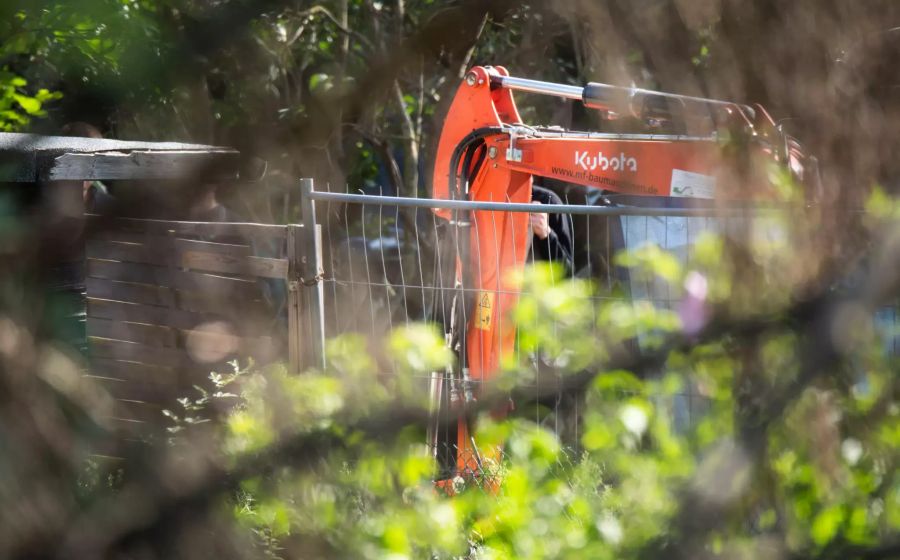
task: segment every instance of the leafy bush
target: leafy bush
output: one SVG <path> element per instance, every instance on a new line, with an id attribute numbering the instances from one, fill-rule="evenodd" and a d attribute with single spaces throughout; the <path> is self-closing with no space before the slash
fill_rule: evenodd
<path id="1" fill-rule="evenodd" d="M 892 359 L 876 349 L 880 339 L 874 331 L 858 339 L 848 358 L 810 376 L 802 332 L 780 312 L 719 329 L 708 327 L 684 339 L 682 316 L 670 311 L 603 300 L 593 312 L 583 304 L 594 288 L 584 281 L 560 281 L 551 269 L 537 267 L 517 281 L 525 293 L 514 315 L 520 334 L 520 355 L 538 351 L 554 358 L 569 373 L 562 381 L 585 394 L 576 443 L 564 444 L 553 430 L 520 413 L 499 421 L 483 405 L 477 425 L 484 472 L 502 481 L 498 486 L 477 478 L 455 480 L 452 498 L 434 486 L 436 465 L 424 445 L 427 405 L 409 381 L 452 362 L 437 331 L 421 326 L 399 329 L 384 340 L 401 364 L 396 374 L 379 376 L 362 340 L 350 335 L 329 342 L 330 371 L 290 375 L 281 365 L 213 379 L 220 396 L 231 398 L 225 387 L 237 381 L 241 398 L 213 431 L 221 461 L 240 476 L 226 504 L 237 526 L 253 535 L 259 550 L 275 557 L 445 558 L 692 558 L 709 554 L 718 557 L 855 557 L 892 538 L 900 527 L 900 477 L 896 468 L 900 443 Z M 678 263 L 657 267 L 666 259 L 643 259 L 649 248 L 621 260 L 677 285 L 703 264 L 704 252 L 683 271 Z M 517 394 L 519 408 L 538 407 L 522 397 L 534 374 L 527 361 L 506 360 L 502 379 L 493 390 Z M 677 399 L 687 393 L 699 401 L 690 423 L 679 427 L 674 420 Z M 622 359 L 622 347 L 638 337 L 645 349 Z M 191 438 L 181 427 L 199 422 L 181 419 L 176 427 L 179 437 Z M 215 393 L 184 403 L 206 405 Z M 864 368 L 848 366 L 865 356 Z"/>

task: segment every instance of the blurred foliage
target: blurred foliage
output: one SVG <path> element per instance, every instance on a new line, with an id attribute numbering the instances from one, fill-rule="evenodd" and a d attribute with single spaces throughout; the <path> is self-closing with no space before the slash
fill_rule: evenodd
<path id="1" fill-rule="evenodd" d="M 29 125 L 33 117 L 43 117 L 47 114 L 43 107 L 47 103 L 58 99 L 62 96 L 58 93 L 52 93 L 45 89 L 41 88 L 33 95 L 28 95 L 26 87 L 29 83 L 23 78 L 5 71 L 0 73 L 0 130 L 7 132 L 12 132 L 20 130 Z"/>
<path id="2" fill-rule="evenodd" d="M 478 434 L 483 448 L 501 444 L 505 450 L 501 489 L 496 495 L 474 483 L 449 499 L 433 487 L 434 465 L 422 447 L 423 433 L 396 425 L 397 433 L 366 434 L 356 430 L 361 415 L 401 403 L 369 374 L 348 380 L 340 375 L 369 360 L 359 345 L 334 341 L 343 351 L 340 372 L 292 377 L 277 368 L 253 375 L 243 386 L 241 405 L 229 417 L 219 436 L 229 463 L 271 445 L 274 438 L 326 431 L 338 444 L 335 451 L 316 458 L 308 469 L 281 468 L 275 475 L 244 481 L 231 506 L 238 522 L 256 533 L 263 549 L 282 557 L 640 558 L 667 542 L 690 538 L 694 553 L 704 550 L 717 556 L 810 555 L 836 547 L 869 546 L 896 535 L 900 525 L 897 509 L 898 411 L 892 397 L 897 383 L 886 362 L 867 371 L 856 383 L 869 387 L 863 392 L 827 383 L 809 387 L 764 432 L 765 452 L 753 449 L 739 425 L 741 364 L 720 344 L 699 345 L 686 353 L 672 353 L 662 374 L 646 379 L 623 370 L 600 372 L 588 388 L 579 450 L 563 447 L 555 433 L 524 420 L 483 421 Z M 440 365 L 441 340 L 426 329 L 395 332 L 389 341 L 406 373 Z M 585 331 L 592 331 L 590 319 L 581 312 L 583 291 L 579 284 L 565 284 L 525 298 L 519 310 L 535 305 L 557 310 L 558 317 Z M 674 430 L 669 407 L 687 384 L 699 384 L 707 410 L 683 431 Z M 801 360 L 787 335 L 773 335 L 759 351 L 773 356 L 781 374 L 772 382 L 784 383 Z M 601 326 L 625 338 L 634 336 L 632 320 L 601 310 Z M 712 517 L 709 525 L 683 533 L 684 516 Z M 559 339 L 519 324 L 525 335 L 550 346 Z M 567 338 L 566 348 L 590 355 L 597 350 Z M 672 330 L 668 320 L 646 320 L 640 327 Z M 418 347 L 435 362 L 403 349 Z M 876 411 L 863 403 L 893 403 Z M 859 351 L 877 342 L 873 337 Z"/>
<path id="3" fill-rule="evenodd" d="M 900 410 L 896 404 L 898 358 L 882 348 L 895 335 L 872 328 L 856 332 L 837 360 L 811 378 L 803 378 L 809 360 L 801 331 L 788 328 L 764 307 L 756 312 L 772 321 L 756 335 L 742 338 L 706 324 L 687 347 L 679 344 L 689 309 L 665 310 L 646 302 L 592 299 L 597 288 L 582 280 L 564 280 L 554 268 L 538 264 L 513 280 L 523 295 L 513 315 L 518 334 L 520 359 L 506 359 L 502 379 L 493 389 L 527 396 L 536 372 L 527 356 L 546 356 L 584 398 L 576 442 L 563 442 L 555 429 L 518 413 L 504 420 L 484 409 L 478 419 L 478 448 L 504 450 L 499 464 L 485 456 L 484 469 L 501 484 L 497 488 L 478 476 L 457 476 L 451 498 L 434 486 L 436 465 L 424 445 L 424 415 L 414 422 L 404 411 L 427 410 L 413 380 L 454 364 L 437 331 L 415 324 L 387 334 L 383 341 L 397 365 L 392 373 L 377 375 L 366 340 L 351 334 L 329 341 L 329 371 L 290 375 L 279 365 L 266 368 L 239 380 L 240 401 L 212 431 L 222 462 L 238 466 L 249 458 L 285 459 L 268 474 L 246 476 L 222 507 L 233 514 L 237 529 L 250 532 L 255 553 L 282 558 L 352 557 L 365 558 L 876 558 L 880 546 L 893 546 L 900 531 L 900 453 Z M 709 233 L 687 261 L 650 244 L 621 255 L 618 261 L 645 275 L 658 275 L 689 300 L 691 274 L 703 274 L 710 284 L 707 294 L 723 293 L 715 284 L 734 281 L 714 269 L 724 266 L 723 237 Z M 632 369 L 608 369 L 634 341 L 658 359 Z M 283 441 L 320 442 L 313 457 L 290 445 L 297 455 L 267 455 Z M 704 302 L 726 314 L 725 308 L 747 309 L 745 304 L 712 296 Z M 686 398 L 694 399 L 689 423 L 675 419 Z M 783 263 L 760 250 L 760 267 L 779 269 Z M 793 391 L 779 409 L 766 408 Z M 766 238 L 750 235 L 753 244 L 766 246 Z M 517 407 L 543 407 L 525 399 Z M 775 218 L 756 224 L 768 229 Z M 178 437 L 192 438 L 177 425 Z"/>

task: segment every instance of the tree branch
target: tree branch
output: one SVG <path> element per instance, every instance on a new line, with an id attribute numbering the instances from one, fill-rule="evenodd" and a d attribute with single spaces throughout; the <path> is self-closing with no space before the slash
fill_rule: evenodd
<path id="1" fill-rule="evenodd" d="M 371 49 L 375 47 L 370 40 L 359 32 L 348 27 L 340 20 L 336 17 L 326 8 L 320 5 L 316 5 L 308 9 L 300 12 L 297 16 L 312 16 L 319 14 L 324 16 L 340 31 L 346 35 L 353 37 L 362 44 Z"/>

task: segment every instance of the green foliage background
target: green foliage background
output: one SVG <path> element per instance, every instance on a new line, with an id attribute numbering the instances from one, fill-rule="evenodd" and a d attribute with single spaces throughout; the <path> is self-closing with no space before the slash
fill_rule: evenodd
<path id="1" fill-rule="evenodd" d="M 329 342 L 329 371 L 290 375 L 280 367 L 213 377 L 220 398 L 237 400 L 223 423 L 201 437 L 215 437 L 218 457 L 231 466 L 261 455 L 267 462 L 281 455 L 270 451 L 285 441 L 327 441 L 327 451 L 313 457 L 298 453 L 265 475 L 245 478 L 220 506 L 232 511 L 237 523 L 254 534 L 261 551 L 280 557 L 449 558 L 715 558 L 868 558 L 895 540 L 900 523 L 900 477 L 897 470 L 900 418 L 895 400 L 897 357 L 884 355 L 882 336 L 868 318 L 838 361 L 808 380 L 802 371 L 808 362 L 797 334 L 775 315 L 761 312 L 766 324 L 749 340 L 740 329 L 708 332 L 687 347 L 679 343 L 680 319 L 669 311 L 615 301 L 586 309 L 584 296 L 595 288 L 582 281 L 560 281 L 551 269 L 537 267 L 522 278 L 524 295 L 515 315 L 524 351 L 563 352 L 585 391 L 583 426 L 575 446 L 562 443 L 554 431 L 522 416 L 499 422 L 484 413 L 479 422 L 480 447 L 502 446 L 503 462 L 485 464 L 485 478 L 458 478 L 453 498 L 434 487 L 435 465 L 423 447 L 423 424 L 404 420 L 403 407 L 427 410 L 411 386 L 416 375 L 445 367 L 451 359 L 437 331 L 420 325 L 397 330 L 384 340 L 401 364 L 398 375 L 377 380 L 363 341 L 350 336 Z M 718 277 L 717 284 L 731 282 L 721 269 L 721 243 L 712 235 L 700 240 L 696 259 L 687 269 L 660 256 L 635 266 L 647 274 L 662 274 L 677 288 L 689 270 Z M 618 345 L 639 335 L 656 347 L 661 366 L 652 376 L 645 367 L 606 369 Z M 676 430 L 672 415 L 673 398 L 689 383 L 699 386 L 704 406 L 690 426 Z M 173 428 L 175 448 L 192 441 L 192 424 L 204 425 L 204 406 L 193 408 L 185 403 L 187 418 Z M 533 381 L 534 370 L 525 362 L 510 360 L 500 386 L 514 389 Z M 766 408 L 788 391 L 794 394 L 773 409 Z M 498 491 L 491 491 L 491 478 L 502 481 Z M 622 259 L 640 263 L 637 253 Z M 728 308 L 728 296 L 715 303 Z"/>

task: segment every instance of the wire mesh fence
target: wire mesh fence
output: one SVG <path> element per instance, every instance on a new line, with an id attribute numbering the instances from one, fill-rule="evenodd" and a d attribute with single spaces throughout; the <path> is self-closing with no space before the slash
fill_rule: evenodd
<path id="1" fill-rule="evenodd" d="M 558 288 L 588 283 L 593 289 L 573 292 L 580 312 L 586 315 L 579 337 L 603 341 L 602 310 L 612 303 L 669 311 L 685 320 L 686 287 L 653 274 L 640 274 L 618 261 L 616 256 L 657 246 L 683 271 L 691 269 L 700 238 L 712 232 L 741 244 L 753 239 L 776 245 L 790 242 L 782 214 L 762 208 L 675 207 L 672 199 L 604 196 L 588 190 L 535 189 L 534 204 L 513 204 L 506 201 L 455 201 L 314 191 L 309 179 L 304 181 L 304 223 L 320 226 L 252 226 L 279 232 L 277 248 L 178 240 L 187 249 L 173 252 L 155 238 L 115 240 L 115 255 L 91 253 L 89 264 L 99 259 L 122 261 L 118 268 L 141 268 L 140 285 L 147 289 L 147 270 L 173 265 L 177 274 L 186 275 L 188 269 L 217 271 L 216 282 L 239 282 L 225 273 L 235 266 L 245 275 L 251 266 L 266 277 L 264 292 L 280 304 L 266 308 L 285 335 L 291 369 L 324 365 L 326 340 L 352 332 L 374 362 L 377 375 L 403 383 L 418 399 L 436 411 L 460 410 L 478 398 L 486 379 L 501 368 L 501 353 L 512 353 L 515 366 L 528 374 L 517 376 L 517 385 L 533 395 L 505 410 L 553 431 L 575 453 L 582 439 L 586 405 L 583 393 L 566 389 L 564 379 L 573 369 L 558 352 L 571 342 L 572 329 L 552 313 L 535 318 L 545 341 L 536 347 L 523 338 L 509 314 L 518 302 L 543 298 Z M 384 342 L 390 331 L 423 323 L 436 324 L 458 357 L 458 367 L 444 371 L 410 370 Z M 465 429 L 443 426 L 428 438 L 446 473 L 481 480 L 500 467 L 501 450 L 479 450 Z M 707 392 L 688 375 L 678 390 L 655 403 L 677 431 L 694 426 L 709 405 Z M 900 354 L 897 306 L 880 309 L 875 318 L 887 354 Z M 545 275 L 542 283 L 508 284 L 510 270 L 529 269 L 543 261 L 556 266 L 558 275 Z M 234 314 L 234 325 L 248 320 L 244 308 L 257 296 L 221 298 L 211 308 Z M 151 300 L 128 305 L 121 325 L 139 325 L 144 332 L 156 324 L 139 314 L 146 305 L 172 305 Z M 164 232 L 197 227 L 247 229 L 248 225 L 165 222 Z M 648 347 L 654 333 L 638 331 L 626 344 L 639 351 Z M 115 359 L 145 363 L 173 354 L 147 351 L 140 360 L 131 355 Z M 103 282 L 122 287 L 134 279 L 102 276 Z M 121 301 L 120 295 L 89 291 L 88 297 Z M 99 334 L 117 340 L 127 334 L 118 327 L 114 335 Z M 128 338 L 128 350 L 146 348 Z M 175 290 L 164 281 L 155 293 Z M 197 260 L 213 249 L 216 255 Z M 190 330 L 194 323 L 179 325 Z"/>
<path id="2" fill-rule="evenodd" d="M 563 442 L 577 450 L 582 433 L 584 396 L 563 390 L 564 365 L 540 350 L 523 357 L 517 331 L 508 341 L 511 319 L 502 310 L 509 311 L 518 299 L 541 296 L 521 287 L 509 288 L 503 274 L 515 267 L 513 255 L 524 256 L 526 267 L 545 260 L 556 265 L 563 274 L 549 277 L 551 283 L 589 280 L 594 289 L 582 295 L 584 308 L 592 314 L 590 325 L 597 326 L 597 310 L 602 304 L 616 301 L 682 313 L 686 288 L 656 276 L 637 274 L 617 262 L 616 255 L 654 245 L 669 254 L 684 268 L 689 267 L 698 239 L 708 233 L 738 239 L 785 243 L 787 232 L 771 208 L 674 207 L 672 198 L 605 197 L 593 192 L 560 190 L 536 204 L 512 204 L 505 201 L 469 202 L 321 192 L 309 193 L 323 227 L 323 311 L 326 337 L 349 333 L 359 334 L 375 354 L 380 374 L 403 375 L 404 371 L 379 342 L 390 330 L 424 321 L 441 326 L 448 342 L 469 365 L 456 372 L 419 373 L 411 380 L 417 391 L 437 408 L 455 407 L 476 395 L 488 368 L 497 366 L 497 358 L 472 356 L 505 347 L 520 354 L 517 361 L 532 368 L 535 398 L 526 408 L 519 404 L 516 412 L 555 432 Z M 690 380 L 675 394 L 656 403 L 677 430 L 689 428 L 708 406 L 708 395 Z M 456 473 L 471 470 L 472 479 L 485 473 L 479 459 L 458 461 L 459 446 L 468 446 L 453 429 L 432 438 L 435 454 L 450 472 L 456 459 Z M 897 354 L 900 338 L 896 337 L 897 309 L 885 308 L 875 320 L 883 329 L 886 351 Z M 468 343 L 455 339 L 450 331 L 454 320 L 468 327 Z M 542 328 L 565 337 L 565 331 L 549 316 Z M 631 343 L 640 349 L 645 342 L 639 333 Z M 482 304 L 487 292 L 491 294 L 487 313 Z M 496 337 L 493 341 L 478 341 L 479 336 Z M 491 326 L 479 331 L 479 322 Z"/>

